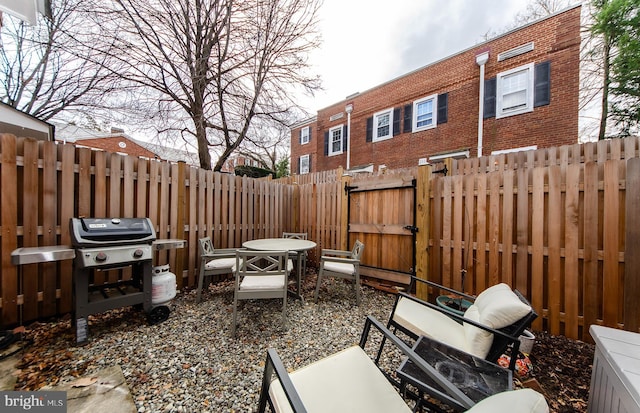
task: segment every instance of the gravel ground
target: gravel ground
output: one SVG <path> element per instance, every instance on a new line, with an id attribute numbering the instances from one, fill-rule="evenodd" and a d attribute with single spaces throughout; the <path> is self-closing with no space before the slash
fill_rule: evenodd
<path id="1" fill-rule="evenodd" d="M 34 389 L 46 384 L 69 381 L 113 365 L 121 367 L 139 412 L 249 412 L 256 411 L 267 348 L 275 348 L 288 369 L 295 369 L 352 345 L 357 345 L 367 315 L 373 315 L 386 324 L 394 299 L 392 295 L 364 287 L 361 306 L 356 306 L 352 285 L 339 280 L 328 280 L 321 289 L 319 304 L 312 301 L 316 276 L 312 275 L 305 278 L 303 294 L 307 299 L 304 304 L 290 296 L 287 307 L 288 329 L 283 332 L 281 322 L 281 300 L 266 300 L 243 302 L 239 310 L 239 325 L 236 338 L 230 336 L 233 298 L 233 286 L 229 281 L 212 285 L 200 304 L 195 304 L 195 290 L 180 294 L 170 304 L 172 311 L 168 320 L 157 325 L 148 325 L 143 314 L 133 309 L 114 310 L 90 319 L 90 343 L 79 347 L 74 347 L 68 319 L 42 330 L 42 340 L 55 340 L 50 346 L 39 345 L 36 336 L 33 354 L 23 359 L 23 372 L 17 387 Z"/>
<path id="2" fill-rule="evenodd" d="M 265 300 L 241 303 L 239 314 L 240 325 L 235 339 L 230 335 L 233 295 L 233 284 L 227 281 L 211 285 L 199 305 L 195 305 L 195 291 L 186 291 L 178 295 L 170 304 L 172 311 L 168 320 L 157 325 L 148 325 L 144 313 L 131 308 L 116 309 L 90 318 L 90 342 L 83 346 L 75 347 L 69 317 L 27 326 L 24 336 L 31 344 L 24 348 L 16 390 L 37 390 L 44 386 L 73 381 L 114 365 L 121 367 L 139 412 L 251 412 L 256 411 L 267 348 L 275 348 L 288 369 L 293 370 L 358 343 L 367 314 L 386 324 L 395 296 L 364 286 L 361 306 L 356 306 L 352 285 L 339 280 L 327 280 L 322 287 L 318 305 L 312 301 L 316 278 L 313 272 L 304 279 L 303 294 L 308 300 L 304 303 L 289 297 L 287 310 L 288 330 L 281 329 L 281 301 Z M 534 365 L 533 376 L 542 388 L 553 413 L 586 412 L 593 349 L 592 345 L 535 331 L 536 341 L 531 359 Z M 384 356 L 381 365 L 396 368 L 400 361 L 397 353 Z M 372 331 L 367 351 L 372 355 L 379 338 Z M 514 388 L 523 387 L 519 380 L 514 380 Z"/>

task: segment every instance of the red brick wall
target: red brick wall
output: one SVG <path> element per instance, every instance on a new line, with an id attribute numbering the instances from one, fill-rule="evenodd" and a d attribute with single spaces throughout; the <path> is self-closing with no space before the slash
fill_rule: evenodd
<path id="1" fill-rule="evenodd" d="M 155 158 L 156 154 L 124 137 L 104 137 L 106 138 L 86 139 L 82 139 L 75 142 L 76 145 L 80 146 L 84 146 L 97 149 L 101 149 L 110 152 L 117 153 L 125 153 L 129 155 L 151 158 Z M 127 146 L 124 148 L 120 147 L 120 142 L 124 142 Z"/>
<path id="2" fill-rule="evenodd" d="M 489 51 L 489 59 L 485 67 L 485 78 L 489 79 L 504 71 L 530 63 L 550 62 L 551 101 L 549 105 L 538 107 L 531 112 L 498 119 L 494 118 L 485 119 L 483 125 L 483 156 L 493 151 L 535 145 L 540 148 L 577 143 L 578 136 L 579 57 L 580 47 L 580 7 L 575 7 L 557 15 L 530 25 L 410 73 L 319 111 L 316 122 L 312 125 L 312 140 L 310 144 L 301 146 L 298 139 L 300 126 L 291 129 L 292 173 L 298 172 L 298 160 L 301 155 L 312 153 L 311 171 L 315 172 L 346 166 L 346 153 L 330 157 L 324 156 L 324 133 L 334 126 L 347 123 L 346 113 L 341 119 L 330 121 L 330 116 L 343 112 L 346 104 L 354 104 L 351 119 L 351 167 L 373 163 L 375 168 L 383 164 L 392 169 L 418 165 L 419 159 L 446 152 L 468 149 L 472 157 L 477 156 L 478 130 L 479 67 L 476 63 L 476 55 Z M 401 133 L 391 139 L 378 142 L 366 142 L 366 119 L 382 109 L 401 107 L 423 97 L 448 92 L 448 122 L 429 130 L 412 133 Z M 498 63 L 497 54 L 533 41 L 535 50 Z"/>

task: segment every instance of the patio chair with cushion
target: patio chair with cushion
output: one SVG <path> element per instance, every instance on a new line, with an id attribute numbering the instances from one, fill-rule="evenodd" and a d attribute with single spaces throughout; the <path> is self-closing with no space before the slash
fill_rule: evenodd
<path id="1" fill-rule="evenodd" d="M 210 236 L 199 239 L 199 249 L 201 258 L 196 299 L 196 303 L 200 302 L 205 277 L 210 277 L 214 275 L 219 275 L 232 274 L 235 263 L 236 249 L 214 249 Z"/>
<path id="2" fill-rule="evenodd" d="M 421 370 L 439 384 L 441 388 L 465 406 L 473 413 L 498 412 L 523 413 L 548 413 L 548 407 L 542 395 L 530 389 L 505 392 L 490 397 L 474 405 L 472 401 L 433 367 L 428 364 L 401 340 L 386 328 L 372 316 L 368 316 L 358 346 L 353 346 L 289 373 L 274 349 L 268 349 L 259 400 L 258 413 L 264 413 L 268 407 L 272 412 L 365 412 L 369 413 L 406 412 L 413 411 L 392 383 L 387 378 L 384 367 L 379 365 L 365 352 L 366 345 L 372 326 L 394 345 L 401 354 L 412 361 Z"/>
<path id="3" fill-rule="evenodd" d="M 327 249 L 323 249 L 320 263 L 315 292 L 315 302 L 317 303 L 321 283 L 323 277 L 332 277 L 344 279 L 352 281 L 356 295 L 356 304 L 359 305 L 361 300 L 361 286 L 359 268 L 362 255 L 364 248 L 364 244 L 356 239 L 353 249 L 350 251 Z"/>
<path id="4" fill-rule="evenodd" d="M 422 282 L 432 287 L 440 289 L 461 297 L 473 303 L 461 316 L 444 308 L 417 298 L 405 293 L 398 293 L 387 327 L 400 330 L 413 339 L 423 335 L 478 357 L 495 363 L 510 347 L 511 351 L 510 369 L 514 370 L 520 343 L 519 337 L 537 316 L 530 304 L 517 290 L 512 290 L 507 284 L 501 283 L 488 288 L 475 297 L 453 290 L 435 283 L 413 277 L 415 282 Z"/>
<path id="5" fill-rule="evenodd" d="M 234 300 L 232 328 L 232 335 L 235 335 L 237 324 L 237 313 L 239 301 L 257 299 L 282 299 L 282 327 L 286 329 L 287 282 L 289 273 L 292 268 L 292 264 L 288 257 L 288 251 L 271 251 L 237 250 L 235 261 L 235 277 Z"/>
<path id="6" fill-rule="evenodd" d="M 290 251 L 290 258 L 295 262 L 296 266 L 301 266 L 302 272 L 301 270 L 302 275 L 306 273 L 306 262 L 308 253 L 305 251 L 298 252 L 296 251 Z M 307 240 L 308 236 L 306 232 L 303 233 L 299 232 L 283 232 L 282 237 L 285 238 Z"/>

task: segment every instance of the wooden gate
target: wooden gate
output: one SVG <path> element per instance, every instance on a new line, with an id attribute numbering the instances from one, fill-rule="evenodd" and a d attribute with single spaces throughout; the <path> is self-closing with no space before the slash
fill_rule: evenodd
<path id="1" fill-rule="evenodd" d="M 348 204 L 348 247 L 352 247 L 357 238 L 364 243 L 365 247 L 361 264 L 361 272 L 363 276 L 393 283 L 409 284 L 411 275 L 415 270 L 415 225 L 416 181 L 414 177 L 383 176 L 372 180 L 369 176 L 367 181 L 353 180 L 350 186 L 344 188 L 349 191 Z"/>

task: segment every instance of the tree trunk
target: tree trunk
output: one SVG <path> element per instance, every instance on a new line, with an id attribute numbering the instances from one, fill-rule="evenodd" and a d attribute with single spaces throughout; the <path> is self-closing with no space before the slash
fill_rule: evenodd
<path id="1" fill-rule="evenodd" d="M 207 170 L 211 170 L 211 156 L 209 150 L 209 145 L 206 134 L 206 123 L 201 111 L 199 115 L 194 116 L 194 122 L 196 130 L 196 135 L 198 146 L 198 152 L 200 164 L 200 168 Z"/>
<path id="2" fill-rule="evenodd" d="M 604 140 L 606 136 L 606 127 L 608 115 L 608 100 L 610 80 L 610 63 L 611 43 L 608 35 L 604 34 L 603 55 L 603 63 L 604 69 L 603 78 L 602 101 L 601 117 L 598 140 Z"/>

